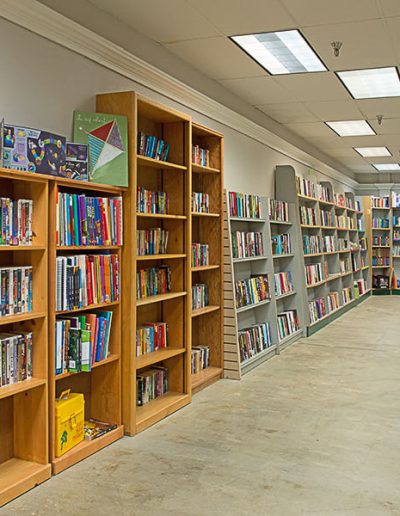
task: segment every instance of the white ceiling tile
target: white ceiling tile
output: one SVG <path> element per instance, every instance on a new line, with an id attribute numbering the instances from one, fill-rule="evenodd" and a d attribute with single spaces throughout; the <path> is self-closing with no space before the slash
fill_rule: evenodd
<path id="1" fill-rule="evenodd" d="M 322 122 L 316 122 L 312 123 L 295 123 L 285 124 L 285 126 L 297 134 L 304 138 L 313 137 L 313 136 L 320 137 L 327 136 L 328 138 L 331 134 L 331 130 Z"/>
<path id="2" fill-rule="evenodd" d="M 396 63 L 396 57 L 386 25 L 385 20 L 377 19 L 378 20 L 359 21 L 350 23 L 332 24 L 307 28 L 303 28 L 303 33 L 319 56 L 330 70 L 343 70 L 369 68 L 388 66 Z M 331 44 L 332 41 L 341 41 L 343 45 L 340 51 L 339 57 L 335 57 Z"/>
<path id="3" fill-rule="evenodd" d="M 380 4 L 381 5 L 383 14 L 385 17 L 389 17 L 400 16 L 400 4 L 399 0 L 379 0 Z"/>
<path id="4" fill-rule="evenodd" d="M 360 0 L 356 1 L 352 0 L 282 0 L 283 6 L 284 4 L 299 26 L 309 26 L 326 24 L 341 23 L 351 21 L 372 19 L 380 17 L 379 10 L 375 0 Z"/>
<path id="5" fill-rule="evenodd" d="M 356 152 L 351 146 L 347 146 L 349 147 L 329 148 L 322 148 L 321 150 L 329 155 L 334 157 L 343 159 L 348 158 L 353 158 L 354 156 L 358 156 L 360 157 Z"/>
<path id="6" fill-rule="evenodd" d="M 376 115 L 381 114 L 386 118 L 395 118 L 400 117 L 400 98 L 383 98 L 381 99 L 366 99 L 354 101 L 355 103 L 366 118 L 371 119 L 376 118 Z"/>
<path id="7" fill-rule="evenodd" d="M 237 79 L 231 79 L 218 81 L 226 88 L 254 106 L 270 103 L 279 103 L 295 101 L 296 100 L 291 93 L 286 90 L 276 83 L 274 78 L 266 76 L 267 77 L 260 77 Z"/>
<path id="8" fill-rule="evenodd" d="M 386 20 L 387 28 L 388 32 L 392 39 L 396 53 L 397 59 L 400 60 L 400 17 L 395 17 Z M 400 5 L 400 0 L 399 3 Z M 392 63 L 395 64 L 397 63 Z"/>
<path id="9" fill-rule="evenodd" d="M 343 100 L 339 101 L 323 101 L 315 102 L 311 101 L 305 103 L 308 109 L 316 115 L 320 120 L 325 121 L 348 120 L 354 120 L 363 118 L 362 114 L 353 100 Z"/>
<path id="10" fill-rule="evenodd" d="M 284 124 L 298 122 L 313 122 L 318 120 L 316 116 L 301 103 L 297 102 L 284 102 L 286 103 L 273 104 L 269 104 L 258 106 L 256 107 L 278 122 Z"/>
<path id="11" fill-rule="evenodd" d="M 128 0 L 115 0 L 111 2 L 108 0 L 89 0 L 92 4 L 103 10 L 112 16 L 158 42 L 166 42 L 205 37 L 217 36 L 219 33 L 216 28 L 184 0 L 147 0 L 143 2 Z"/>
<path id="12" fill-rule="evenodd" d="M 378 135 L 398 135 L 400 144 L 400 118 L 394 118 L 390 119 L 383 119 L 382 123 L 380 126 L 376 120 L 369 120 L 370 124 Z"/>
<path id="13" fill-rule="evenodd" d="M 266 76 L 267 72 L 241 50 L 234 43 L 224 36 L 219 37 L 190 40 L 166 44 L 165 45 L 169 50 L 208 76 L 215 79 L 222 79 L 261 76 Z"/>
<path id="14" fill-rule="evenodd" d="M 295 23 L 293 19 L 282 5 L 279 0 L 252 0 L 251 3 L 243 0 L 200 0 L 188 0 L 189 4 L 200 13 L 207 18 L 223 33 L 227 35 L 234 35 L 259 32 L 266 32 L 281 29 L 290 29 L 295 27 Z"/>
<path id="15" fill-rule="evenodd" d="M 350 98 L 349 94 L 337 78 L 333 72 L 322 72 L 316 73 L 298 74 L 275 76 L 276 82 L 292 94 L 295 100 L 304 102 L 311 101 L 347 100 Z"/>

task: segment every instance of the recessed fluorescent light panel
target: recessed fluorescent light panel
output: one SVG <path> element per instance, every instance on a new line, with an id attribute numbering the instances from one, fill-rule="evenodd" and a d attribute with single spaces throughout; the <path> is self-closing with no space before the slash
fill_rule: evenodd
<path id="1" fill-rule="evenodd" d="M 398 72 L 396 67 L 385 67 L 387 68 L 370 69 L 336 72 L 338 76 L 355 99 L 379 98 L 386 97 L 395 97 L 400 96 L 400 81 Z"/>
<path id="2" fill-rule="evenodd" d="M 236 43 L 248 54 L 272 75 L 301 73 L 327 71 L 327 69 L 307 42 L 298 30 L 283 31 L 234 36 L 230 38 Z"/>
<path id="3" fill-rule="evenodd" d="M 349 136 L 361 136 L 374 135 L 376 134 L 372 128 L 367 121 L 363 120 L 356 120 L 354 121 L 339 121 L 325 122 L 328 126 L 340 136 L 344 137 Z"/>
<path id="4" fill-rule="evenodd" d="M 396 163 L 389 163 L 387 164 L 373 164 L 374 167 L 379 171 L 400 171 L 400 164 Z"/>
<path id="5" fill-rule="evenodd" d="M 354 150 L 363 157 L 384 157 L 393 155 L 390 152 L 387 147 L 355 147 Z"/>

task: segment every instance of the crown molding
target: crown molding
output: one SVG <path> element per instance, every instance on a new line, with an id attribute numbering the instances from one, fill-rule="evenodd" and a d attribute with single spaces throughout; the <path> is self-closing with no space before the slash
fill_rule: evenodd
<path id="1" fill-rule="evenodd" d="M 248 136 L 253 139 L 343 184 L 352 188 L 359 186 L 357 181 L 336 170 L 263 127 L 187 85 L 139 58 L 112 42 L 51 9 L 36 0 L 2 0 L 0 16 L 5 19 L 89 59 L 168 98 Z"/>

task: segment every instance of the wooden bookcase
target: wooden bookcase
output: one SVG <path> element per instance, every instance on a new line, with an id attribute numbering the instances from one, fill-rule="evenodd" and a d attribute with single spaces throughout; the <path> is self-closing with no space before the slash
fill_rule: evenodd
<path id="1" fill-rule="evenodd" d="M 53 473 L 57 474 L 122 437 L 123 433 L 121 403 L 121 300 L 112 302 L 92 305 L 81 309 L 66 311 L 56 311 L 56 257 L 80 254 L 118 254 L 121 267 L 122 251 L 120 246 L 56 246 L 56 206 L 57 192 L 84 193 L 88 196 L 114 197 L 122 195 L 124 189 L 107 185 L 58 178 L 51 181 L 49 199 L 49 374 L 49 410 L 50 432 L 50 457 L 52 464 Z M 99 309 L 113 312 L 109 345 L 109 357 L 94 364 L 90 372 L 55 374 L 55 324 L 57 316 L 85 314 Z M 116 429 L 92 441 L 85 440 L 60 457 L 55 457 L 55 400 L 65 389 L 71 389 L 72 392 L 83 393 L 85 400 L 85 419 L 92 418 L 118 424 Z M 120 281 L 122 289 L 126 280 L 120 273 Z"/>
<path id="2" fill-rule="evenodd" d="M 1 196 L 13 199 L 33 199 L 33 218 L 32 223 L 33 241 L 31 246 L 0 246 L 0 267 L 32 265 L 33 271 L 32 277 L 33 297 L 33 308 L 32 312 L 0 317 L 0 332 L 31 331 L 33 335 L 32 357 L 32 379 L 6 386 L 0 387 L 0 507 L 6 503 L 51 477 L 51 468 L 48 455 L 48 413 L 47 390 L 48 360 L 47 356 L 48 321 L 47 317 L 48 301 L 47 283 L 48 273 L 48 222 L 48 182 L 46 177 L 29 173 L 0 168 Z"/>
<path id="3" fill-rule="evenodd" d="M 209 266 L 191 268 L 192 276 L 192 284 L 203 283 L 208 284 L 209 298 L 209 306 L 192 311 L 192 346 L 208 345 L 210 349 L 210 366 L 191 376 L 192 394 L 221 378 L 223 373 L 223 242 L 222 238 L 223 230 L 223 162 L 224 142 L 223 135 L 203 126 L 192 123 L 192 144 L 204 149 L 208 149 L 210 153 L 210 162 L 208 168 L 191 162 L 192 180 L 192 192 L 208 193 L 210 197 L 210 214 L 191 213 L 192 242 L 209 245 Z M 189 257 L 191 265 L 191 255 Z"/>
<path id="4" fill-rule="evenodd" d="M 122 347 L 123 367 L 122 380 L 123 398 L 122 413 L 125 432 L 130 435 L 138 433 L 187 404 L 191 401 L 190 355 L 191 343 L 191 269 L 190 265 L 191 237 L 191 117 L 132 92 L 98 94 L 96 108 L 100 112 L 127 116 L 129 132 L 129 187 L 126 192 L 124 208 L 124 225 L 125 231 L 122 261 L 122 276 L 128 279 L 123 283 L 122 296 Z M 136 271 L 158 265 L 168 265 L 172 272 L 172 286 L 170 293 L 136 300 Z M 169 372 L 169 392 L 143 406 L 137 407 L 136 377 L 152 366 L 165 366 Z M 162 322 L 168 323 L 169 341 L 166 349 L 136 357 L 136 328 L 146 322 Z M 160 227 L 169 231 L 168 255 L 137 256 L 136 229 Z M 170 208 L 168 215 L 137 213 L 137 186 L 152 190 L 169 192 Z M 138 155 L 137 136 L 138 131 L 161 138 L 171 145 L 167 162 Z"/>

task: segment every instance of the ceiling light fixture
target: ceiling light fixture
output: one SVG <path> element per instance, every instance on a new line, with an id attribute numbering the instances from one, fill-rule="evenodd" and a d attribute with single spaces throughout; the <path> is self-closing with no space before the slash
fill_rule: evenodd
<path id="1" fill-rule="evenodd" d="M 400 78 L 396 67 L 387 67 L 385 68 L 368 69 L 336 72 L 336 73 L 354 99 L 380 98 L 387 97 L 395 97 L 400 96 Z"/>
<path id="2" fill-rule="evenodd" d="M 327 71 L 328 70 L 305 39 L 298 29 L 283 31 L 244 35 L 232 36 L 229 38 L 234 42 L 272 75 L 299 73 Z"/>
<path id="3" fill-rule="evenodd" d="M 352 121 L 337 121 L 325 122 L 335 133 L 342 137 L 357 136 L 377 135 L 373 129 L 367 121 L 363 120 L 354 120 Z"/>
<path id="4" fill-rule="evenodd" d="M 388 163 L 386 164 L 373 164 L 374 167 L 379 171 L 400 171 L 400 164 L 396 163 Z"/>
<path id="5" fill-rule="evenodd" d="M 387 147 L 355 147 L 354 150 L 363 157 L 381 157 L 392 156 L 392 155 Z"/>
<path id="6" fill-rule="evenodd" d="M 334 55 L 335 57 L 339 57 L 341 48 L 343 44 L 343 43 L 339 41 L 334 41 L 336 42 L 332 42 L 331 45 L 334 51 Z"/>

